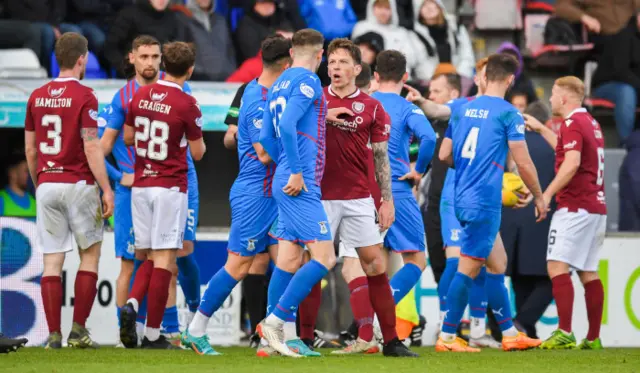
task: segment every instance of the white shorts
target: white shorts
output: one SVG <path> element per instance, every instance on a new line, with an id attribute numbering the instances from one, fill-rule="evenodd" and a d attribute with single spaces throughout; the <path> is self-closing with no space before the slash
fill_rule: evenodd
<path id="1" fill-rule="evenodd" d="M 179 191 L 160 187 L 149 187 L 139 188 L 133 187 L 132 192 L 132 217 L 136 249 L 182 249 L 188 209 L 188 201 L 187 194 Z"/>
<path id="2" fill-rule="evenodd" d="M 599 263 L 599 253 L 602 248 L 604 240 L 606 228 L 606 215 L 592 214 L 583 209 L 579 209 L 578 212 L 569 212 L 567 208 L 563 208 L 556 211 L 552 217 L 549 234 L 547 261 L 557 261 L 569 264 L 574 269 L 581 271 L 596 271 Z"/>
<path id="3" fill-rule="evenodd" d="M 331 229 L 332 237 L 339 237 L 341 242 L 339 252 L 339 257 L 351 257 L 358 258 L 356 248 L 371 246 L 382 243 L 383 239 L 380 233 L 378 224 L 376 224 L 376 211 L 374 202 L 372 197 L 352 200 L 324 200 L 322 201 Z"/>
<path id="4" fill-rule="evenodd" d="M 76 184 L 60 183 L 43 183 L 38 186 L 36 192 L 37 215 L 36 219 L 37 233 L 36 245 L 41 253 L 62 253 L 72 251 L 74 247 L 71 239 L 72 235 L 79 248 L 84 250 L 103 239 L 103 229 L 102 208 L 98 186 L 81 182 Z"/>

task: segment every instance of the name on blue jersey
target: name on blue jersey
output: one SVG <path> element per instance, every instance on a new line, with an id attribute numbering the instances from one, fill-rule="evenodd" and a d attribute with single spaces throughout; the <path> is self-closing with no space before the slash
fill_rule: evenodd
<path id="1" fill-rule="evenodd" d="M 479 109 L 466 109 L 465 114 L 464 116 L 467 117 L 481 119 L 487 119 L 487 118 L 489 114 L 489 110 Z"/>
<path id="2" fill-rule="evenodd" d="M 279 83 L 272 88 L 272 92 L 278 92 L 279 90 L 283 90 L 288 88 L 289 87 L 291 82 L 288 79 L 287 81 L 283 81 Z"/>

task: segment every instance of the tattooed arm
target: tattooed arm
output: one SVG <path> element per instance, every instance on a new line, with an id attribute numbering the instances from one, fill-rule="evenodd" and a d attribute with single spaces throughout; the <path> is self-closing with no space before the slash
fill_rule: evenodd
<path id="1" fill-rule="evenodd" d="M 103 213 L 106 219 L 113 213 L 113 192 L 110 185 L 105 165 L 104 154 L 101 146 L 97 127 L 87 127 L 81 129 L 81 136 L 83 140 L 84 150 L 90 169 L 103 193 L 104 210 Z"/>
<path id="2" fill-rule="evenodd" d="M 372 143 L 372 147 L 374 159 L 375 173 L 376 179 L 381 192 L 382 200 L 379 216 L 379 223 L 381 230 L 385 230 L 389 228 L 395 219 L 395 211 L 392 194 L 391 185 L 391 173 L 388 152 L 388 141 Z"/>
<path id="3" fill-rule="evenodd" d="M 512 152 L 508 152 L 506 165 L 507 171 L 519 176 L 520 176 L 517 165 L 516 164 L 511 153 Z"/>

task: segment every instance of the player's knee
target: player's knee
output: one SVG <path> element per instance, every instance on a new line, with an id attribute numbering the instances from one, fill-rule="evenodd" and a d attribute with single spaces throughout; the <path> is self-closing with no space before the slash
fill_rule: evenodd
<path id="1" fill-rule="evenodd" d="M 342 273 L 343 277 L 347 283 L 351 282 L 354 279 L 365 275 L 364 271 L 359 259 L 355 258 L 344 258 L 342 269 L 341 273 Z"/>
<path id="2" fill-rule="evenodd" d="M 417 266 L 421 271 L 425 271 L 427 262 L 426 260 L 426 256 L 424 252 L 416 252 L 414 253 L 407 253 L 403 254 L 403 259 L 405 264 L 407 263 L 411 263 Z"/>
<path id="3" fill-rule="evenodd" d="M 445 248 L 445 254 L 447 259 L 452 258 L 459 258 L 460 256 L 460 247 L 458 246 L 450 246 Z"/>
<path id="4" fill-rule="evenodd" d="M 579 271 L 578 274 L 582 284 L 586 284 L 590 282 L 595 280 L 599 280 L 599 277 L 597 272 L 593 271 Z"/>
<path id="5" fill-rule="evenodd" d="M 560 275 L 564 274 L 569 273 L 569 266 L 565 263 L 551 260 L 547 262 L 547 270 L 550 278 L 553 278 Z"/>
<path id="6" fill-rule="evenodd" d="M 334 251 L 332 250 L 324 250 L 324 251 L 320 253 L 314 254 L 313 259 L 318 262 L 324 266 L 329 270 L 330 270 L 335 266 L 336 262 L 336 256 Z"/>
<path id="7" fill-rule="evenodd" d="M 185 257 L 192 254 L 194 251 L 194 242 L 192 241 L 183 241 L 183 247 L 178 251 L 177 256 L 178 257 Z"/>
<path id="8" fill-rule="evenodd" d="M 270 259 L 269 254 L 263 253 L 255 256 L 251 265 L 248 272 L 250 274 L 261 275 L 266 274 L 269 265 Z"/>
<path id="9" fill-rule="evenodd" d="M 230 276 L 239 281 L 243 279 L 249 273 L 251 268 L 254 261 L 254 257 L 249 257 L 237 255 L 230 255 L 225 265 L 225 269 Z"/>
<path id="10" fill-rule="evenodd" d="M 504 274 L 506 273 L 507 265 L 507 261 L 505 256 L 504 260 L 496 260 L 489 262 L 486 263 L 487 271 L 492 274 Z"/>
<path id="11" fill-rule="evenodd" d="M 65 253 L 53 253 L 49 254 L 44 254 L 44 261 L 43 276 L 60 276 L 62 273 L 63 264 L 64 264 Z"/>

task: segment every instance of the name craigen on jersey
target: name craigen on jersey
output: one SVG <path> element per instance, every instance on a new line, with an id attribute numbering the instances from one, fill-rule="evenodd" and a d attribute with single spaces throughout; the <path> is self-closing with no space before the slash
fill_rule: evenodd
<path id="1" fill-rule="evenodd" d="M 153 102 L 145 100 L 140 100 L 138 106 L 141 109 L 158 112 L 158 113 L 162 113 L 167 115 L 169 114 L 171 110 L 171 106 L 157 102 Z"/>

